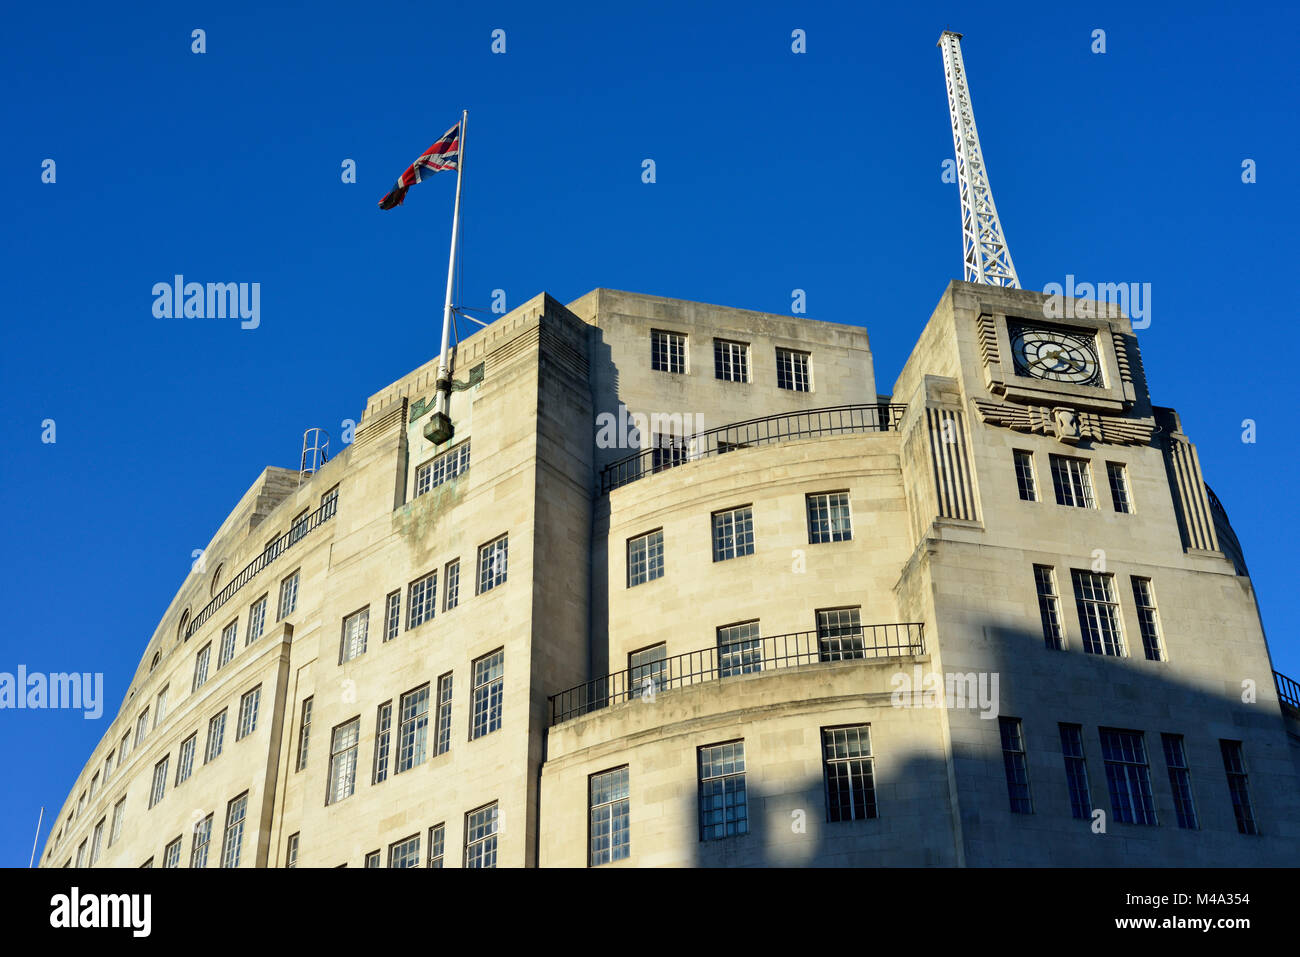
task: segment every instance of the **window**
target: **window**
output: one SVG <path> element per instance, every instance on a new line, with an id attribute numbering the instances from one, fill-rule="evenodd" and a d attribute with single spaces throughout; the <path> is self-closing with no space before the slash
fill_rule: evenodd
<path id="1" fill-rule="evenodd" d="M 187 608 L 183 613 L 178 624 L 177 635 L 177 640 L 188 639 L 189 610 Z"/>
<path id="2" fill-rule="evenodd" d="M 154 858 L 150 856 L 141 866 L 140 864 L 140 869 L 152 869 L 154 865 Z"/>
<path id="3" fill-rule="evenodd" d="M 198 652 L 196 656 L 195 670 L 192 685 L 192 692 L 197 691 L 207 680 L 211 646 L 209 642 Z"/>
<path id="4" fill-rule="evenodd" d="M 365 653 L 367 641 L 369 609 L 366 607 L 344 618 L 342 628 L 340 651 L 340 664 L 350 661 Z"/>
<path id="5" fill-rule="evenodd" d="M 680 374 L 686 373 L 686 335 L 658 330 L 651 330 L 651 370 Z"/>
<path id="6" fill-rule="evenodd" d="M 159 803 L 164 797 L 169 767 L 169 754 L 155 765 L 148 807 L 150 809 Z"/>
<path id="7" fill-rule="evenodd" d="M 664 687 L 667 676 L 666 646 L 663 642 L 654 646 L 634 652 L 629 655 L 629 685 L 631 696 L 639 698 L 644 695 L 652 698 L 657 690 Z"/>
<path id="8" fill-rule="evenodd" d="M 196 825 L 193 833 L 190 868 L 203 868 L 207 866 L 207 860 L 213 824 L 213 814 L 208 814 L 200 823 Z"/>
<path id="9" fill-rule="evenodd" d="M 749 622 L 717 628 L 718 665 L 719 677 L 725 677 L 762 671 L 762 653 L 759 628 L 759 621 Z"/>
<path id="10" fill-rule="evenodd" d="M 1255 819 L 1249 792 L 1247 773 L 1245 769 L 1242 742 L 1233 740 L 1221 739 L 1220 744 L 1238 831 L 1247 835 L 1256 835 L 1260 833 Z"/>
<path id="11" fill-rule="evenodd" d="M 809 353 L 777 348 L 776 353 L 777 385 L 781 389 L 803 392 L 810 392 Z"/>
<path id="12" fill-rule="evenodd" d="M 1050 566 L 1034 565 L 1034 574 L 1044 638 L 1047 648 L 1055 650 L 1063 650 L 1065 646 L 1063 629 L 1061 621 L 1059 598 L 1057 593 L 1054 569 Z"/>
<path id="13" fill-rule="evenodd" d="M 860 618 L 860 606 L 835 609 L 817 610 L 818 649 L 820 661 L 836 661 L 866 658 L 864 638 Z"/>
<path id="14" fill-rule="evenodd" d="M 625 767 L 591 775 L 589 779 L 589 866 L 595 866 L 628 858 L 630 854 L 629 805 L 629 768 Z"/>
<path id="15" fill-rule="evenodd" d="M 432 572 L 427 575 L 411 583 L 408 587 L 408 630 L 416 627 L 424 622 L 433 618 L 436 606 L 436 572 Z"/>
<path id="16" fill-rule="evenodd" d="M 104 830 L 106 822 L 106 818 L 101 818 L 95 825 L 93 830 L 89 863 L 92 867 L 99 861 L 102 851 Z"/>
<path id="17" fill-rule="evenodd" d="M 504 651 L 499 650 L 473 662 L 471 740 L 478 738 L 500 728 L 502 720 Z"/>
<path id="18" fill-rule="evenodd" d="M 453 682 L 453 674 L 449 672 L 438 679 L 438 709 L 436 735 L 436 747 L 435 754 L 444 754 L 450 749 Z"/>
<path id="19" fill-rule="evenodd" d="M 380 851 L 376 850 L 365 854 L 364 867 L 368 869 L 377 869 L 381 867 L 381 860 Z"/>
<path id="20" fill-rule="evenodd" d="M 1106 466 L 1114 510 L 1119 513 L 1131 513 L 1133 509 L 1129 493 L 1125 465 L 1118 463 L 1108 462 Z"/>
<path id="21" fill-rule="evenodd" d="M 1155 826 L 1157 822 L 1152 794 L 1143 733 L 1103 728 L 1100 732 L 1103 756 L 1114 819 L 1118 822 Z"/>
<path id="22" fill-rule="evenodd" d="M 1190 783 L 1190 771 L 1187 762 L 1182 735 L 1162 734 L 1161 736 L 1175 807 L 1178 826 L 1185 829 L 1198 829 L 1198 823 Z"/>
<path id="23" fill-rule="evenodd" d="M 749 382 L 748 357 L 748 344 L 720 339 L 714 339 L 715 377 L 721 380 L 735 382 Z"/>
<path id="24" fill-rule="evenodd" d="M 392 702 L 388 701 L 380 705 L 377 711 L 374 762 L 372 777 L 372 784 L 382 783 L 388 778 L 388 761 L 391 743 Z"/>
<path id="25" fill-rule="evenodd" d="M 126 798 L 125 796 L 116 802 L 112 814 L 112 821 L 108 843 L 110 847 L 120 838 L 124 815 L 124 811 Z"/>
<path id="26" fill-rule="evenodd" d="M 182 838 L 179 836 L 165 846 L 163 868 L 178 868 L 180 865 Z"/>
<path id="27" fill-rule="evenodd" d="M 658 472 L 685 464 L 689 459 L 689 452 L 686 437 L 670 433 L 654 433 L 652 440 L 652 472 Z"/>
<path id="28" fill-rule="evenodd" d="M 155 652 L 150 664 L 150 674 L 154 671 L 160 662 L 161 656 L 161 652 Z"/>
<path id="29" fill-rule="evenodd" d="M 425 760 L 428 729 L 430 688 L 428 684 L 402 695 L 400 701 L 400 721 L 398 739 L 398 753 L 395 773 L 400 773 L 420 764 Z"/>
<path id="30" fill-rule="evenodd" d="M 430 828 L 428 837 L 429 853 L 428 867 L 440 869 L 444 866 L 445 824 L 439 824 Z"/>
<path id="31" fill-rule="evenodd" d="M 224 565 L 219 563 L 212 576 L 210 584 L 210 597 L 215 597 L 217 593 L 222 577 Z"/>
<path id="32" fill-rule="evenodd" d="M 296 770 L 301 771 L 306 767 L 312 714 L 313 698 L 309 696 L 302 703 Z"/>
<path id="33" fill-rule="evenodd" d="M 664 572 L 663 533 L 661 529 L 627 540 L 627 564 L 628 588 L 663 577 Z"/>
<path id="34" fill-rule="evenodd" d="M 293 519 L 288 536 L 288 544 L 291 545 L 298 541 L 308 533 L 308 523 L 309 509 L 304 509 Z"/>
<path id="35" fill-rule="evenodd" d="M 197 738 L 197 731 L 186 738 L 181 744 L 178 754 L 177 776 L 175 784 L 178 786 L 189 778 L 192 774 Z"/>
<path id="36" fill-rule="evenodd" d="M 251 644 L 260 638 L 264 632 L 268 596 L 264 595 L 250 606 L 246 638 L 246 646 Z"/>
<path id="37" fill-rule="evenodd" d="M 283 619 L 296 609 L 296 602 L 298 594 L 300 570 L 297 570 L 281 581 L 277 611 L 277 622 Z"/>
<path id="38" fill-rule="evenodd" d="M 1144 650 L 1147 659 L 1157 661 L 1162 660 L 1162 655 L 1158 620 L 1152 586 L 1150 579 L 1135 577 L 1131 578 L 1137 613 Z"/>
<path id="39" fill-rule="evenodd" d="M 138 716 L 135 733 L 134 748 L 139 749 L 145 740 L 147 736 L 149 728 L 149 709 L 146 707 L 144 711 Z"/>
<path id="40" fill-rule="evenodd" d="M 227 711 L 223 709 L 222 711 L 210 719 L 207 737 L 204 764 L 208 763 L 221 754 L 223 747 L 226 718 Z"/>
<path id="41" fill-rule="evenodd" d="M 1013 450 L 1013 456 L 1019 499 L 1027 501 L 1037 501 L 1037 489 L 1033 466 L 1033 457 L 1031 452 L 1020 450 Z"/>
<path id="42" fill-rule="evenodd" d="M 337 510 L 337 502 L 339 489 L 336 485 L 322 495 L 321 500 L 321 515 L 320 520 L 324 521 L 333 516 Z"/>
<path id="43" fill-rule="evenodd" d="M 118 768 L 122 767 L 126 762 L 129 753 L 130 743 L 130 734 L 129 729 L 123 736 L 119 751 L 119 755 Z"/>
<path id="44" fill-rule="evenodd" d="M 699 785 L 700 841 L 708 841 L 746 834 L 748 830 L 744 745 L 743 740 L 702 747 L 698 750 Z"/>
<path id="45" fill-rule="evenodd" d="M 401 608 L 400 590 L 389 593 L 386 597 L 385 608 L 385 624 L 383 641 L 387 642 L 396 638 L 400 632 Z"/>
<path id="46" fill-rule="evenodd" d="M 1011 813 L 1032 814 L 1032 805 L 1029 787 L 1026 756 L 1020 719 L 1004 716 L 999 718 L 1001 740 Z"/>
<path id="47" fill-rule="evenodd" d="M 1119 617 L 1119 609 L 1113 586 L 1113 575 L 1073 569 L 1072 574 L 1084 648 L 1087 653 L 1120 656 L 1125 654 L 1124 642 Z"/>
<path id="48" fill-rule="evenodd" d="M 455 559 L 447 563 L 444 575 L 444 611 L 448 611 L 458 606 L 459 586 L 459 560 Z"/>
<path id="49" fill-rule="evenodd" d="M 828 823 L 874 818 L 878 816 L 874 788 L 874 774 L 869 725 L 864 725 L 822 729 L 822 740 Z"/>
<path id="50" fill-rule="evenodd" d="M 415 478 L 415 496 L 422 495 L 467 471 L 470 463 L 470 442 L 466 441 L 435 457 L 417 468 Z"/>
<path id="51" fill-rule="evenodd" d="M 1087 460 L 1052 454 L 1049 459 L 1057 504 L 1066 506 L 1088 508 L 1095 508 Z"/>
<path id="52" fill-rule="evenodd" d="M 712 517 L 713 529 L 713 561 L 717 562 L 753 554 L 754 550 L 754 540 L 752 510 L 751 505 L 715 513 Z"/>
<path id="53" fill-rule="evenodd" d="M 1091 801 L 1085 755 L 1083 750 L 1082 729 L 1081 725 L 1061 723 L 1059 726 L 1064 764 L 1072 816 L 1077 819 L 1089 819 L 1091 815 Z"/>
<path id="54" fill-rule="evenodd" d="M 852 530 L 848 492 L 835 492 L 807 495 L 806 500 L 809 539 L 810 544 L 828 543 L 851 540 Z"/>
<path id="55" fill-rule="evenodd" d="M 420 866 L 420 836 L 417 834 L 403 840 L 390 845 L 388 853 L 388 868 L 414 868 Z"/>
<path id="56" fill-rule="evenodd" d="M 300 838 L 300 834 L 297 832 L 289 836 L 286 849 L 286 868 L 296 868 L 298 861 Z"/>
<path id="57" fill-rule="evenodd" d="M 241 853 L 248 794 L 245 792 L 228 803 L 225 830 L 223 842 L 221 867 L 226 868 L 234 868 L 239 866 Z"/>
<path id="58" fill-rule="evenodd" d="M 495 868 L 497 861 L 497 844 L 498 822 L 497 803 L 494 803 L 466 814 L 465 837 L 465 868 Z"/>
<path id="59" fill-rule="evenodd" d="M 506 582 L 507 575 L 508 553 L 508 536 L 503 536 L 479 548 L 478 569 L 478 593 L 483 593 Z"/>
<path id="60" fill-rule="evenodd" d="M 103 782 L 106 787 L 109 780 L 113 769 L 115 752 L 110 750 L 106 758 L 103 773 Z"/>
<path id="61" fill-rule="evenodd" d="M 236 647 L 237 628 L 238 620 L 236 619 L 228 624 L 223 630 L 221 635 L 217 668 L 219 669 L 233 659 Z"/>
<path id="62" fill-rule="evenodd" d="M 88 844 L 87 840 L 83 839 L 78 848 L 76 856 L 76 867 L 79 868 L 83 867 L 85 860 Z"/>
<path id="63" fill-rule="evenodd" d="M 359 717 L 335 727 L 332 733 L 327 804 L 333 804 L 354 794 L 356 764 L 359 735 Z"/>
<path id="64" fill-rule="evenodd" d="M 258 714 L 260 705 L 260 685 L 244 694 L 241 698 L 236 738 L 237 742 L 250 735 L 256 730 Z"/>
<path id="65" fill-rule="evenodd" d="M 93 800 L 95 794 L 99 783 L 99 774 L 97 771 L 92 777 L 89 788 L 88 800 Z"/>
<path id="66" fill-rule="evenodd" d="M 158 693 L 155 704 L 155 714 L 154 725 L 155 729 L 161 724 L 164 719 L 166 714 L 169 686 L 166 686 Z"/>
<path id="67" fill-rule="evenodd" d="M 84 809 L 87 798 L 86 792 L 83 792 L 80 796 L 78 802 L 76 813 L 79 816 Z"/>

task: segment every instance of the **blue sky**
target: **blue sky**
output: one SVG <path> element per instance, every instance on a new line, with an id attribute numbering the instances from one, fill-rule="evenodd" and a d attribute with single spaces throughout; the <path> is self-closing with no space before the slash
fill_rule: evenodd
<path id="1" fill-rule="evenodd" d="M 51 815 L 117 708 L 141 651 L 199 549 L 265 465 L 295 466 L 303 428 L 359 418 L 366 398 L 436 352 L 454 178 L 446 174 L 416 187 L 395 213 L 375 207 L 401 171 L 468 108 L 463 303 L 483 307 L 499 287 L 511 308 L 543 290 L 566 302 L 599 285 L 787 314 L 793 288 L 807 290 L 808 316 L 868 326 L 881 388 L 888 388 L 948 280 L 961 275 L 958 195 L 939 175 L 952 150 L 937 37 L 944 27 L 960 30 L 990 177 L 1022 285 L 1039 289 L 1072 273 L 1081 280 L 1152 283 L 1152 325 L 1139 336 L 1155 402 L 1176 407 L 1247 551 L 1278 670 L 1300 677 L 1300 602 L 1292 563 L 1300 516 L 1282 497 L 1300 464 L 1292 429 L 1297 126 L 1295 63 L 1278 39 L 1296 32 L 1295 10 L 1262 4 L 1135 9 L 1129 4 L 901 4 L 874 11 L 854 4 L 359 4 L 170 4 L 7 6 L 0 41 L 6 85 L 0 175 L 9 225 L 0 237 L 7 301 L 0 410 L 8 431 L 0 472 L 8 528 L 0 588 L 13 625 L 0 639 L 0 670 L 104 672 L 108 709 L 100 722 L 69 712 L 1 712 L 0 865 L 27 864 L 40 805 Z M 260 282 L 262 324 L 154 318 L 151 287 L 179 273 L 198 281 Z M 793 29 L 807 31 L 807 54 L 791 53 Z M 506 54 L 491 53 L 491 31 L 506 30 Z M 191 53 L 192 29 L 206 30 L 206 53 Z M 1256 161 L 1258 182 L 1242 184 L 1242 160 Z M 57 442 L 41 443 L 42 420 L 55 419 Z M 343 160 L 356 161 L 357 184 L 340 181 Z M 1106 30 L 1106 53 L 1091 53 L 1093 29 Z M 656 161 L 657 183 L 640 181 L 645 158 Z M 55 160 L 56 182 L 40 181 L 44 159 Z M 1256 420 L 1257 441 L 1241 441 L 1246 418 Z"/>

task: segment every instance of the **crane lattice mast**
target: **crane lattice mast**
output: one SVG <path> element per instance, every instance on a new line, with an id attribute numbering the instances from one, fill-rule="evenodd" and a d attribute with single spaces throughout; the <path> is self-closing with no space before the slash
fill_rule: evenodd
<path id="1" fill-rule="evenodd" d="M 1021 288 L 997 212 L 980 146 L 960 46 L 961 34 L 944 30 L 938 44 L 942 53 L 954 143 L 956 172 L 960 193 L 965 281 L 1014 288 Z"/>

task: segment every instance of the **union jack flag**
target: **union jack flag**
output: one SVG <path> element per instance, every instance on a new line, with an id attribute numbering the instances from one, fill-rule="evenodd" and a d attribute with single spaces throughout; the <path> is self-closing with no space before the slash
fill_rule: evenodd
<path id="1" fill-rule="evenodd" d="M 402 204 L 409 188 L 423 179 L 422 170 L 432 173 L 444 170 L 457 169 L 459 163 L 461 126 L 457 123 L 405 170 L 393 188 L 379 202 L 379 209 L 388 210 Z"/>

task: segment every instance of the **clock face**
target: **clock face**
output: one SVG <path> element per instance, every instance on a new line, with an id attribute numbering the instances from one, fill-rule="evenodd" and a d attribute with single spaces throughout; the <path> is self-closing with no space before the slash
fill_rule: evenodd
<path id="1" fill-rule="evenodd" d="M 1097 353 L 1095 336 L 1090 332 L 1073 332 L 1050 327 L 1021 326 L 1010 328 L 1010 342 L 1016 370 L 1019 375 L 1077 385 L 1101 385 L 1100 364 Z"/>

